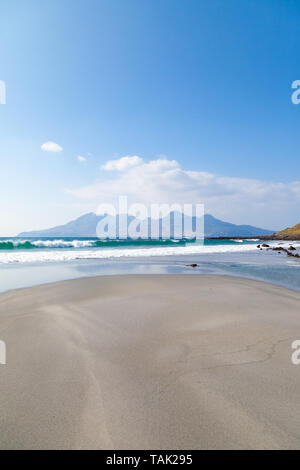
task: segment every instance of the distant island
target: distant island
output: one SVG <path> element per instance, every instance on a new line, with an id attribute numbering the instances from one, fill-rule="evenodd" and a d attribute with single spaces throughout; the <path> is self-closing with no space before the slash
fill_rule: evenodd
<path id="1" fill-rule="evenodd" d="M 34 238 L 39 237 L 43 238 L 64 237 L 68 237 L 72 238 L 77 237 L 96 237 L 96 229 L 97 225 L 103 216 L 96 215 L 95 213 L 88 213 L 63 225 L 43 230 L 36 231 L 22 232 L 17 236 L 24 238 Z M 273 235 L 274 231 L 269 230 L 248 225 L 237 225 L 220 220 L 209 214 L 205 214 L 204 218 L 205 238 L 229 238 L 233 237 L 238 238 L 251 238 Z M 174 227 L 171 227 L 171 234 Z"/>

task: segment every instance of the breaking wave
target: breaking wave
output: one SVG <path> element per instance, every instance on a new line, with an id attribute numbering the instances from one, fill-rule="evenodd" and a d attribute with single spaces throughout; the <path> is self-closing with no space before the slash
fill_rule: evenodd
<path id="1" fill-rule="evenodd" d="M 187 239 L 177 240 L 101 240 L 82 240 L 76 239 L 72 240 L 56 239 L 51 239 L 47 240 L 8 240 L 0 241 L 0 250 L 17 250 L 48 249 L 64 249 L 69 248 L 73 249 L 88 248 L 103 248 L 112 247 L 135 246 L 163 246 L 172 245 L 175 243 L 179 245 L 184 245 L 187 243 Z M 190 239 L 188 243 L 193 243 Z"/>

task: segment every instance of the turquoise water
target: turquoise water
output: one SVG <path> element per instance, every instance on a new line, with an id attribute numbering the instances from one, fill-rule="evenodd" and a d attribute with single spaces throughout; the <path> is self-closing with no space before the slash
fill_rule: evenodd
<path id="1" fill-rule="evenodd" d="M 32 238 L 24 239 L 15 237 L 9 238 L 0 237 L 0 250 L 5 251 L 15 250 L 60 249 L 72 249 L 97 248 L 119 248 L 128 247 L 133 248 L 138 247 L 142 247 L 146 248 L 155 246 L 159 247 L 168 246 L 184 246 L 204 244 L 206 246 L 233 245 L 237 243 L 249 244 L 253 244 L 257 242 L 257 240 L 203 240 L 205 241 L 183 239 L 173 240 L 175 239 L 157 240 L 133 240 L 129 239 L 125 240 L 100 240 L 97 238 L 70 238 L 66 237 L 60 238 Z"/>
<path id="2" fill-rule="evenodd" d="M 300 291 L 300 262 L 277 252 L 257 249 L 258 240 L 209 240 L 201 241 L 179 240 L 156 240 L 146 241 L 142 240 L 102 241 L 92 238 L 33 239 L 3 238 L 0 241 L 0 292 L 12 289 L 68 279 L 101 275 L 132 274 L 212 274 L 236 276 L 260 280 Z M 296 241 L 293 245 L 300 251 L 300 243 Z M 197 267 L 193 269 L 187 264 L 196 263 Z M 278 245 L 278 242 L 268 242 L 273 245 Z"/>

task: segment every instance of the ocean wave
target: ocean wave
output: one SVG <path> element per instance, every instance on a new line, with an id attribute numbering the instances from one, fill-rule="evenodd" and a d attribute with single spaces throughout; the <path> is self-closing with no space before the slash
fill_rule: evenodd
<path id="1" fill-rule="evenodd" d="M 47 240 L 4 240 L 0 241 L 0 250 L 4 250 L 8 251 L 13 250 L 53 249 L 62 249 L 71 248 L 75 249 L 86 248 L 103 248 L 112 247 L 135 246 L 161 246 L 172 245 L 175 243 L 179 245 L 185 245 L 187 242 L 192 243 L 192 241 L 184 239 L 180 240 L 166 239 L 168 240 L 93 240 L 82 240 L 76 239 L 72 240 L 54 239 Z"/>
<path id="2" fill-rule="evenodd" d="M 172 256 L 214 253 L 232 253 L 258 250 L 255 245 L 244 245 L 240 244 L 236 245 L 220 245 L 208 246 L 192 244 L 188 246 L 175 246 L 143 248 L 132 248 L 96 250 L 94 249 L 77 251 L 75 250 L 63 250 L 41 251 L 32 252 L 28 251 L 13 251 L 0 253 L 0 264 L 21 263 L 33 263 L 56 262 L 95 259 L 129 258 L 146 257 L 157 257 Z"/>

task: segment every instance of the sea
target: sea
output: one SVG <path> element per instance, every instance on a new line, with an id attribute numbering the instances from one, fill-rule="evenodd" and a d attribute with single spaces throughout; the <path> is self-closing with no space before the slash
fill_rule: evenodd
<path id="1" fill-rule="evenodd" d="M 264 242 L 272 247 L 281 246 L 288 249 L 291 244 L 300 255 L 300 242 L 259 241 L 259 239 L 193 240 L 184 239 L 176 240 L 100 240 L 96 238 L 0 238 L 0 292 L 64 280 L 102 275 L 149 274 L 212 274 L 243 277 L 262 281 L 300 291 L 300 261 L 285 254 L 265 248 L 261 251 L 257 246 Z M 196 268 L 190 265 L 197 264 Z"/>

